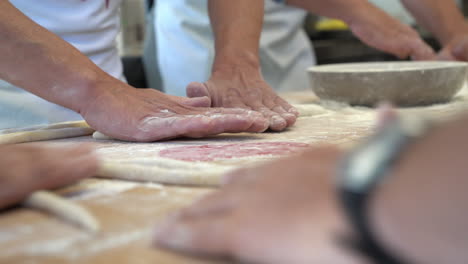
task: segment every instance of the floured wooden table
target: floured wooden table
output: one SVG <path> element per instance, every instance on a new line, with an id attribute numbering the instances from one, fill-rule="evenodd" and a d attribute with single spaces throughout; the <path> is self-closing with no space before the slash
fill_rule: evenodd
<path id="1" fill-rule="evenodd" d="M 155 182 L 142 182 L 96 178 L 86 180 L 55 192 L 87 208 L 101 222 L 101 232 L 94 235 L 82 231 L 53 217 L 28 209 L 16 208 L 0 214 L 0 263 L 176 263 L 224 263 L 226 262 L 202 259 L 179 255 L 151 246 L 152 229 L 171 213 L 191 203 L 206 193 L 212 192 L 215 188 L 188 186 L 165 185 Z M 185 173 L 202 179 L 208 174 L 216 180 L 223 172 L 238 167 L 249 166 L 277 158 L 279 154 L 300 151 L 306 145 L 312 146 L 325 143 L 345 146 L 353 144 L 372 132 L 376 113 L 373 109 L 348 107 L 331 103 L 319 103 L 309 94 L 295 94 L 288 97 L 294 102 L 313 101 L 313 104 L 302 104 L 298 106 L 301 116 L 294 127 L 282 133 L 249 134 L 223 135 L 201 140 L 179 140 L 156 143 L 131 143 L 115 141 L 97 141 L 89 137 L 84 137 L 52 141 L 61 143 L 78 144 L 84 142 L 93 142 L 103 160 L 119 164 L 124 163 L 147 164 L 160 173 L 166 171 L 169 176 L 183 177 Z M 400 110 L 404 115 L 419 114 L 438 120 L 444 120 L 455 116 L 468 107 L 468 97 L 463 94 L 454 99 L 452 103 L 418 108 L 409 108 Z"/>

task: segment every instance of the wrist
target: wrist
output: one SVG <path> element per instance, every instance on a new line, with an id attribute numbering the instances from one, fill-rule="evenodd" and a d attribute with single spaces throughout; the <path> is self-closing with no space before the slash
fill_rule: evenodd
<path id="1" fill-rule="evenodd" d="M 462 244 L 457 242 L 457 233 L 461 234 L 463 229 L 457 220 L 462 218 L 457 217 L 458 208 L 463 208 L 463 199 L 454 199 L 448 193 L 460 193 L 465 192 L 448 187 L 463 185 L 460 180 L 453 176 L 463 172 L 464 160 L 455 158 L 459 155 L 463 156 L 461 143 L 449 144 L 447 138 L 464 138 L 463 131 L 459 131 L 457 136 L 449 132 L 454 131 L 454 127 L 445 126 L 436 128 L 409 148 L 402 156 L 399 163 L 395 167 L 388 181 L 376 190 L 369 207 L 369 215 L 371 226 L 382 245 L 390 251 L 403 257 L 411 263 L 460 263 L 453 260 L 460 256 Z"/>
<path id="2" fill-rule="evenodd" d="M 236 49 L 231 49 L 227 47 L 221 50 L 216 54 L 212 69 L 212 73 L 213 75 L 221 73 L 245 72 L 250 74 L 261 75 L 261 69 L 259 57 L 257 52 L 247 51 L 242 50 L 240 51 Z"/>
<path id="3" fill-rule="evenodd" d="M 119 80 L 109 75 L 105 74 L 90 74 L 77 81 L 77 86 L 81 88 L 79 88 L 79 95 L 73 100 L 76 104 L 74 110 L 81 114 L 84 118 L 88 112 L 92 112 L 96 105 L 104 104 L 111 99 L 110 93 L 115 93 L 115 90 L 123 89 L 128 86 Z M 117 92 L 124 95 L 125 91 Z"/>

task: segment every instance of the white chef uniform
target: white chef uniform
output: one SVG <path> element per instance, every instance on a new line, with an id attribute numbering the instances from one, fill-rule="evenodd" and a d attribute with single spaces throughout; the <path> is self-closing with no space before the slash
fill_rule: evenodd
<path id="1" fill-rule="evenodd" d="M 149 22 L 155 33 L 156 39 L 155 44 L 157 51 L 155 55 L 146 52 L 146 65 L 153 69 L 146 72 L 150 73 L 154 68 L 159 68 L 162 84 L 158 82 L 160 78 L 154 78 L 149 73 L 148 77 L 151 87 L 162 87 L 164 92 L 175 95 L 184 96 L 186 85 L 193 81 L 205 82 L 209 77 L 214 56 L 214 43 L 207 10 L 207 0 L 156 0 L 152 15 L 154 19 Z M 302 10 L 276 3 L 271 0 L 265 0 L 265 17 L 260 46 L 260 57 L 263 75 L 266 81 L 277 91 L 307 90 L 309 86 L 305 69 L 315 64 L 315 57 L 309 41 L 302 27 L 306 13 Z M 151 65 L 151 61 L 156 61 L 158 65 Z M 150 52 L 154 46 L 146 49 Z"/>
<path id="2" fill-rule="evenodd" d="M 115 77 L 123 80 L 122 66 L 116 44 L 116 38 L 120 27 L 119 8 L 122 0 L 43 0 L 39 1 L 25 0 L 10 0 L 18 9 L 37 23 L 64 39 L 90 58 L 95 63 L 105 71 Z M 78 120 L 83 119 L 80 115 L 70 110 L 44 100 L 22 89 L 13 86 L 0 80 L 0 129 L 52 123 L 64 121 Z"/>

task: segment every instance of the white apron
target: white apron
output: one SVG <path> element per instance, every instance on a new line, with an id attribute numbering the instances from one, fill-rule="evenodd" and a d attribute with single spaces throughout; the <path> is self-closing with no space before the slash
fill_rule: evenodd
<path id="1" fill-rule="evenodd" d="M 147 68 L 159 68 L 161 78 L 147 74 L 152 88 L 162 87 L 164 92 L 175 95 L 184 96 L 186 85 L 193 81 L 205 82 L 209 77 L 214 56 L 214 43 L 207 10 L 207 0 L 156 0 L 152 15 L 154 19 L 148 22 L 153 27 L 156 38 L 155 45 L 158 51 L 154 56 L 148 52 L 145 57 Z M 315 64 L 315 57 L 310 43 L 302 27 L 306 13 L 302 10 L 275 3 L 270 0 L 265 0 L 265 18 L 260 47 L 260 57 L 263 75 L 267 82 L 277 91 L 294 91 L 308 89 L 309 85 L 305 69 Z M 156 61 L 157 65 L 151 65 L 151 61 Z M 151 51 L 150 47 L 146 50 Z"/>
<path id="2" fill-rule="evenodd" d="M 122 0 L 43 0 L 39 1 L 29 0 L 10 0 L 18 9 L 37 23 L 59 36 L 74 46 L 105 71 L 115 77 L 123 80 L 122 67 L 116 44 L 116 38 L 120 28 L 119 7 Z M 75 112 L 44 100 L 22 89 L 13 86 L 0 80 L 0 129 L 76 120 L 83 118 Z"/>

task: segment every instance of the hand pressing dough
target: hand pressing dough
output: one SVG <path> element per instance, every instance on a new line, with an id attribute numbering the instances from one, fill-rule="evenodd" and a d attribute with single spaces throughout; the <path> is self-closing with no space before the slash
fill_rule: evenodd
<path id="1" fill-rule="evenodd" d="M 318 104 L 297 104 L 293 106 L 298 109 L 298 110 L 300 114 L 300 117 L 305 117 L 318 115 L 330 113 L 330 111 L 324 107 Z M 102 133 L 98 131 L 97 131 L 93 133 L 92 137 L 97 140 L 115 140 L 115 139 Z"/>
<path id="2" fill-rule="evenodd" d="M 29 208 L 33 209 L 37 209 L 46 212 L 63 220 L 69 223 L 76 225 L 81 228 L 92 233 L 98 232 L 100 228 L 99 222 L 84 208 L 68 200 L 62 198 L 52 193 L 44 191 L 37 191 L 30 195 L 23 203 L 23 205 Z"/>
<path id="3" fill-rule="evenodd" d="M 31 127 L 19 129 L 14 129 L 4 130 L 0 131 L 0 144 L 12 144 L 30 142 L 47 140 L 58 139 L 82 136 L 91 135 L 95 130 L 89 127 L 89 125 L 84 121 L 73 122 L 59 123 L 47 126 L 41 126 Z"/>

